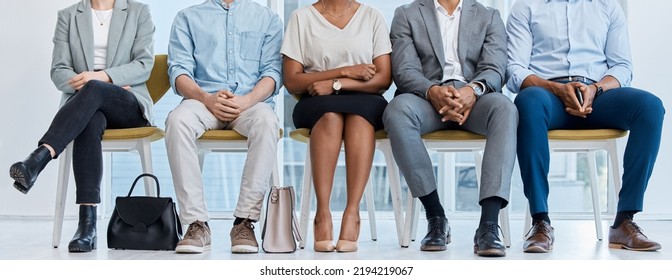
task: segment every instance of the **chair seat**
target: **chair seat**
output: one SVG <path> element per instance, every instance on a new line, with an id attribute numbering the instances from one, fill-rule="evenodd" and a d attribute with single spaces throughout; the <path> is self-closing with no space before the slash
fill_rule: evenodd
<path id="1" fill-rule="evenodd" d="M 627 131 L 615 129 L 578 129 L 574 130 L 550 130 L 548 133 L 548 138 L 551 140 L 573 140 L 577 141 L 594 140 L 603 140 L 619 138 L 626 136 L 628 133 Z"/>
<path id="2" fill-rule="evenodd" d="M 105 129 L 103 136 L 103 141 L 116 140 L 127 140 L 136 139 L 149 138 L 152 142 L 163 138 L 165 134 L 163 130 L 157 127 L 139 127 L 135 128 L 115 129 Z"/>
<path id="3" fill-rule="evenodd" d="M 427 140 L 451 140 L 455 141 L 474 140 L 485 140 L 486 136 L 462 130 L 439 130 L 422 135 L 422 139 Z"/>
<path id="4" fill-rule="evenodd" d="M 290 132 L 290 138 L 297 141 L 304 143 L 307 143 L 310 137 L 310 129 L 304 128 L 299 128 Z M 385 131 L 383 130 L 379 130 L 375 132 L 375 139 L 378 140 L 387 139 L 387 135 Z"/>
<path id="5" fill-rule="evenodd" d="M 208 130 L 198 139 L 201 140 L 224 141 L 230 141 L 247 140 L 247 137 L 240 134 L 236 131 L 231 129 L 220 129 L 216 130 Z M 279 131 L 279 136 L 281 139 L 283 135 L 283 131 L 281 128 Z"/>

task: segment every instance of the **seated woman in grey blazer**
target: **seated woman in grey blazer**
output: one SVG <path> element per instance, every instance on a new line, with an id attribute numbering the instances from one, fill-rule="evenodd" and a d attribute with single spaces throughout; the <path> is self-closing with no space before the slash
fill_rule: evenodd
<path id="1" fill-rule="evenodd" d="M 55 30 L 51 74 L 52 81 L 63 94 L 61 106 L 44 136 L 39 140 L 37 149 L 24 160 L 10 166 L 10 176 L 15 180 L 14 187 L 25 194 L 33 187 L 38 175 L 50 160 L 60 154 L 73 139 L 73 169 L 77 187 L 76 203 L 80 205 L 78 228 L 68 247 L 70 252 L 89 252 L 96 248 L 96 206 L 100 201 L 100 186 L 102 175 L 102 153 L 101 142 L 104 129 L 149 126 L 152 119 L 152 101 L 145 84 L 153 66 L 153 35 L 155 30 L 147 5 L 130 0 L 84 0 L 58 12 L 58 22 Z"/>

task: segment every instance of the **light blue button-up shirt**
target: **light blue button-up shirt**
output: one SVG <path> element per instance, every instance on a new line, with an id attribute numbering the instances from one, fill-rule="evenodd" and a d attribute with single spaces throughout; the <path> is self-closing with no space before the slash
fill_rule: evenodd
<path id="1" fill-rule="evenodd" d="M 211 0 L 202 4 L 190 7 L 179 12 L 175 18 L 170 37 L 168 50 L 170 83 L 174 90 L 176 78 L 181 75 L 189 75 L 205 92 L 214 93 L 220 90 L 228 90 L 237 95 L 247 95 L 262 77 L 271 77 L 275 82 L 275 89 L 273 95 L 277 94 L 282 85 L 281 74 L 281 59 L 280 50 L 283 34 L 283 25 L 278 16 L 268 8 L 248 0 L 236 0 L 228 7 L 219 0 Z M 273 98 L 268 98 L 266 102 L 273 105 Z"/>
<path id="2" fill-rule="evenodd" d="M 517 93 L 526 77 L 533 74 L 545 79 L 567 76 L 582 76 L 598 81 L 609 74 L 618 80 L 622 86 L 628 86 L 632 79 L 632 68 L 626 18 L 619 4 L 612 0 L 519 0 L 512 9 L 507 23 L 508 45 L 507 88 L 512 92 Z"/>

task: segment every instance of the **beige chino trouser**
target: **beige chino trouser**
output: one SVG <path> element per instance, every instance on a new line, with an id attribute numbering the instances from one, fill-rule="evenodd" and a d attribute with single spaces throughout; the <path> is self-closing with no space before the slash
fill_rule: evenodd
<path id="1" fill-rule="evenodd" d="M 270 187 L 270 179 L 274 163 L 276 162 L 279 125 L 279 121 L 272 107 L 265 103 L 258 103 L 244 111 L 234 120 L 230 122 L 223 122 L 219 120 L 206 108 L 204 104 L 196 100 L 188 99 L 181 102 L 168 116 L 166 120 L 166 132 L 165 141 L 181 220 L 186 226 L 196 221 L 209 221 L 204 195 L 203 182 L 200 169 L 196 141 L 206 130 L 223 129 L 232 129 L 248 138 L 247 144 L 248 150 L 247 156 L 244 166 L 237 205 L 234 213 L 235 217 L 259 220 L 262 205 L 265 193 Z"/>

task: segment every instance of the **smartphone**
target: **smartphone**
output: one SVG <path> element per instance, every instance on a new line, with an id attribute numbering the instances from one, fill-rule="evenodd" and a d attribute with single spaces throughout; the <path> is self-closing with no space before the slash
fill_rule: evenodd
<path id="1" fill-rule="evenodd" d="M 578 87 L 576 88 L 575 89 L 575 93 L 580 105 L 583 106 L 583 102 L 584 104 L 582 93 Z"/>

